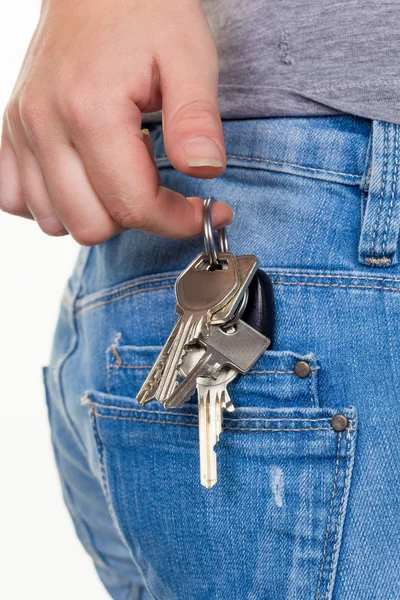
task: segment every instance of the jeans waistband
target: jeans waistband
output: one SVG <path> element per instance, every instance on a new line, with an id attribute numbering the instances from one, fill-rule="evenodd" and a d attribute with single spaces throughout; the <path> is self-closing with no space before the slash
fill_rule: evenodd
<path id="1" fill-rule="evenodd" d="M 399 125 L 345 115 L 341 116 L 297 118 L 275 118 L 223 121 L 228 168 L 234 166 L 283 172 L 350 185 L 360 186 L 362 190 L 360 242 L 358 252 L 358 262 L 369 267 L 389 267 L 398 263 L 398 242 L 400 225 L 399 168 Z M 155 144 L 155 158 L 159 168 L 170 166 L 163 144 L 161 124 L 149 124 Z"/>
<path id="2" fill-rule="evenodd" d="M 284 172 L 330 180 L 351 185 L 359 185 L 364 172 L 365 160 L 371 128 L 371 120 L 347 116 L 296 118 L 275 118 L 223 121 L 224 135 L 228 166 L 235 166 Z M 161 124 L 147 124 L 155 141 L 155 158 L 159 168 L 170 166 L 163 144 Z"/>

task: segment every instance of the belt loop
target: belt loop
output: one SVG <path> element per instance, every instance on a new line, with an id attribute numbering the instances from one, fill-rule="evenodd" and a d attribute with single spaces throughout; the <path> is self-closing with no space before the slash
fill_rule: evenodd
<path id="1" fill-rule="evenodd" d="M 378 121 L 372 121 L 372 157 L 367 175 L 364 179 L 368 193 L 363 217 L 358 252 L 358 259 L 360 263 L 370 267 L 388 267 L 396 265 L 398 261 L 398 245 L 400 226 L 400 184 L 399 125 Z"/>

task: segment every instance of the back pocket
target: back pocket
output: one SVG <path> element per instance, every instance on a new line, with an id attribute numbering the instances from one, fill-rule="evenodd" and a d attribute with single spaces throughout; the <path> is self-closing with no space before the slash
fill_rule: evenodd
<path id="1" fill-rule="evenodd" d="M 124 346 L 111 348 L 108 355 L 109 393 L 88 390 L 87 396 L 97 450 L 103 473 L 103 484 L 119 528 L 156 600 L 266 600 L 328 600 L 332 594 L 354 458 L 356 429 L 356 410 L 345 405 L 335 408 L 321 406 L 317 385 L 318 363 L 312 354 L 300 356 L 290 352 L 267 352 L 257 364 L 252 374 L 239 378 L 229 389 L 236 411 L 225 415 L 222 434 L 217 448 L 220 481 L 209 491 L 199 484 L 197 405 L 193 402 L 178 410 L 165 410 L 155 401 L 142 408 L 134 399 L 159 349 Z M 307 377 L 296 375 L 295 368 L 299 361 L 309 364 L 310 372 Z"/>

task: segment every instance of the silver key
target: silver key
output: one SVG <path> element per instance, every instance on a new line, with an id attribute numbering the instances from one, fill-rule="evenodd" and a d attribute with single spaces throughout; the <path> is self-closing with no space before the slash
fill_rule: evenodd
<path id="1" fill-rule="evenodd" d="M 225 268 L 218 270 L 208 270 L 208 256 L 203 253 L 198 256 L 178 278 L 175 285 L 175 290 L 177 301 L 176 312 L 180 315 L 167 341 L 137 396 L 137 400 L 141 405 L 156 397 L 161 402 L 171 394 L 176 385 L 179 367 L 187 344 L 196 340 L 202 332 L 207 333 L 207 327 L 213 313 L 217 311 L 229 301 L 237 291 L 240 285 L 240 280 L 235 256 L 230 253 L 219 253 L 219 259 Z"/>
<path id="2" fill-rule="evenodd" d="M 212 488 L 218 480 L 218 471 L 217 456 L 214 448 L 217 443 L 222 432 L 223 408 L 231 412 L 235 410 L 226 387 L 239 373 L 233 368 L 225 367 L 219 373 L 217 379 L 197 377 L 197 386 L 199 434 L 200 474 L 200 483 L 208 489 Z M 179 371 L 184 376 L 192 370 L 205 352 L 204 348 L 197 347 L 187 352 Z"/>
<path id="3" fill-rule="evenodd" d="M 248 371 L 270 344 L 270 340 L 240 319 L 231 331 L 224 331 L 221 327 L 215 326 L 210 327 L 208 338 L 199 337 L 198 341 L 206 350 L 196 365 L 184 379 L 180 382 L 172 393 L 165 401 L 165 408 L 177 408 L 182 406 L 191 396 L 195 390 L 197 377 L 209 377 L 216 378 L 222 367 L 229 366 L 242 373 Z"/>
<path id="4" fill-rule="evenodd" d="M 238 374 L 236 370 L 231 368 L 224 368 L 219 373 L 217 379 L 197 377 L 198 411 L 199 434 L 200 474 L 200 481 L 202 485 L 208 489 L 212 488 L 218 481 L 218 470 L 217 455 L 214 449 L 219 440 L 222 431 L 223 413 L 224 408 L 230 412 L 234 411 L 234 407 L 227 390 L 228 383 L 234 379 Z"/>

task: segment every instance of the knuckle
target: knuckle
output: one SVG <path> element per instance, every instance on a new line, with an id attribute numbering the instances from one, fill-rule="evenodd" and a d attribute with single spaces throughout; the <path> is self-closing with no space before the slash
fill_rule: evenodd
<path id="1" fill-rule="evenodd" d="M 24 202 L 22 197 L 16 197 L 12 198 L 12 197 L 4 194 L 0 198 L 0 210 L 5 213 L 15 216 L 22 216 L 26 210 L 26 206 Z"/>
<path id="2" fill-rule="evenodd" d="M 49 216 L 41 217 L 36 219 L 39 226 L 42 231 L 46 234 L 53 237 L 57 237 L 63 235 L 67 233 L 63 225 L 55 215 L 47 215 Z"/>
<path id="3" fill-rule="evenodd" d="M 73 238 L 79 245 L 84 246 L 94 246 L 102 243 L 108 240 L 116 231 L 112 232 L 104 230 L 89 228 L 82 228 L 75 231 L 70 231 L 70 233 Z"/>
<path id="4" fill-rule="evenodd" d="M 99 104 L 93 100 L 93 94 L 89 93 L 86 89 L 78 88 L 76 90 L 67 94 L 66 95 L 62 102 L 62 110 L 71 127 L 75 130 L 84 132 L 93 128 L 101 121 L 101 117 L 99 114 Z"/>
<path id="5" fill-rule="evenodd" d="M 8 104 L 5 110 L 3 120 L 3 127 L 11 123 L 12 124 L 16 122 L 19 118 L 19 109 L 18 104 L 15 100 L 11 100 Z"/>
<path id="6" fill-rule="evenodd" d="M 219 119 L 218 107 L 212 101 L 197 99 L 193 100 L 190 100 L 181 105 L 175 112 L 170 120 L 179 123 L 180 127 L 187 125 L 189 127 L 193 127 L 193 122 L 201 122 L 202 127 L 209 125 L 209 126 L 214 128 Z"/>
<path id="7" fill-rule="evenodd" d="M 118 225 L 124 228 L 131 229 L 144 229 L 150 220 L 150 215 L 149 210 L 142 206 L 134 205 L 136 206 L 126 206 L 118 207 L 113 210 L 112 217 Z"/>
<path id="8" fill-rule="evenodd" d="M 48 119 L 48 113 L 42 100 L 33 94 L 25 93 L 20 98 L 18 104 L 20 121 L 33 137 L 41 137 L 45 124 Z"/>

